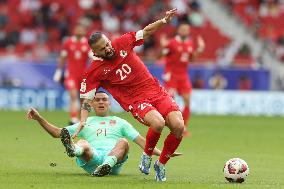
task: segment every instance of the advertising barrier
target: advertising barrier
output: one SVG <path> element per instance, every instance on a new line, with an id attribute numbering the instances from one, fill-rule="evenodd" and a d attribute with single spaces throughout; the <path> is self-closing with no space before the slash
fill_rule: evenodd
<path id="1" fill-rule="evenodd" d="M 278 92 L 257 92 L 253 91 L 247 92 L 224 90 L 226 91 L 200 90 L 193 90 L 191 104 L 192 113 L 198 114 L 219 115 L 255 115 L 276 116 L 274 115 L 284 116 L 284 93 Z M 62 89 L 28 89 L 6 88 L 0 88 L 0 109 L 11 110 L 24 110 L 33 107 L 43 110 L 48 110 L 50 111 L 58 109 L 68 110 L 69 95 Z M 112 108 L 111 111 L 115 112 L 119 112 L 123 111 L 117 102 L 112 98 L 111 99 Z M 182 110 L 183 105 L 180 97 L 176 96 L 176 100 Z"/>

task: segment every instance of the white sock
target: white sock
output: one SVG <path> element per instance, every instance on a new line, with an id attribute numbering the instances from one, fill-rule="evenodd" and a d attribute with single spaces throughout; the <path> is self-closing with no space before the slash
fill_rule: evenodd
<path id="1" fill-rule="evenodd" d="M 104 162 L 102 163 L 105 164 L 109 164 L 112 168 L 117 162 L 117 157 L 115 156 L 107 156 Z"/>
<path id="2" fill-rule="evenodd" d="M 82 155 L 84 151 L 82 147 L 76 144 L 74 145 L 75 149 L 75 156 L 81 156 Z"/>

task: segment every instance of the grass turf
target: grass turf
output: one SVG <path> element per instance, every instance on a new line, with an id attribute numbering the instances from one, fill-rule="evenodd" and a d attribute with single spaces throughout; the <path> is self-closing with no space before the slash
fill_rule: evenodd
<path id="1" fill-rule="evenodd" d="M 178 151 L 185 153 L 180 157 L 172 158 L 167 165 L 167 183 L 155 183 L 153 169 L 149 176 L 142 175 L 137 169 L 142 151 L 135 144 L 131 142 L 129 158 L 120 175 L 97 178 L 86 175 L 84 171 L 77 167 L 73 159 L 67 157 L 59 139 L 53 139 L 35 122 L 25 120 L 25 112 L 0 111 L 0 135 L 1 139 L 0 148 L 0 188 L 18 188 L 37 188 L 41 189 L 48 188 L 121 188 L 125 189 L 136 188 L 230 188 L 271 188 L 284 188 L 284 147 L 284 118 L 276 117 L 245 117 L 223 116 L 192 116 L 190 127 L 192 134 L 191 138 L 185 138 Z M 250 168 L 250 175 L 244 184 L 231 184 L 226 182 L 223 176 L 222 169 L 225 161 L 233 157 L 240 157 L 247 162 Z M 67 121 L 67 112 L 41 112 L 43 116 L 56 125 L 64 127 Z M 124 113 L 117 115 L 128 120 L 145 136 L 147 128 L 141 125 L 128 114 Z M 157 147 L 161 148 L 166 135 L 164 133 Z M 50 166 L 53 162 L 57 166 Z"/>

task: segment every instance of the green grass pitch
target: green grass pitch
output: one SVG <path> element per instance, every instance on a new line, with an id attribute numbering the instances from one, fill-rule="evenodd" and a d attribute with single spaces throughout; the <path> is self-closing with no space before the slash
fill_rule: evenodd
<path id="1" fill-rule="evenodd" d="M 53 139 L 39 126 L 34 122 L 26 120 L 24 112 L 0 111 L 0 134 L 1 138 L 0 149 L 0 189 L 7 189 L 36 188 L 40 189 L 51 188 L 66 188 L 70 189 L 95 188 L 99 189 L 110 188 L 130 189 L 135 188 L 175 188 L 179 189 L 188 188 L 249 188 L 253 189 L 266 188 L 272 189 L 277 188 L 284 188 L 284 118 L 276 117 L 246 117 L 224 116 L 192 116 L 190 126 L 192 134 L 191 138 L 185 138 L 178 150 L 185 154 L 180 157 L 172 158 L 167 165 L 167 183 L 155 183 L 153 169 L 149 176 L 142 175 L 137 169 L 142 151 L 135 144 L 131 143 L 128 163 L 124 167 L 120 176 L 110 176 L 99 178 L 88 176 L 84 171 L 77 167 L 73 159 L 67 157 L 59 139 Z M 234 157 L 239 157 L 245 160 L 250 168 L 250 174 L 247 180 L 242 184 L 231 184 L 226 182 L 223 176 L 222 169 L 225 161 Z M 66 125 L 68 113 L 59 111 L 57 112 L 40 112 L 51 122 L 62 127 Z M 118 115 L 128 120 L 145 136 L 146 128 L 133 119 L 129 114 L 124 113 Z M 158 145 L 161 149 L 165 135 L 163 134 Z M 56 162 L 56 166 L 49 165 Z M 169 132 L 166 128 L 163 133 Z"/>

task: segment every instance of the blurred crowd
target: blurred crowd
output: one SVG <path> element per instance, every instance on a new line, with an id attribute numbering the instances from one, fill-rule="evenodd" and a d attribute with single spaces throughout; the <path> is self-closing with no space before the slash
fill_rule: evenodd
<path id="1" fill-rule="evenodd" d="M 114 37 L 125 32 L 138 30 L 155 20 L 162 17 L 166 10 L 175 7 L 179 9 L 178 17 L 173 23 L 162 30 L 170 35 L 173 35 L 175 27 L 180 20 L 187 21 L 194 27 L 201 27 L 205 24 L 204 17 L 200 10 L 200 3 L 196 0 L 101 0 L 14 0 L 0 0 L 0 54 L 14 58 L 20 57 L 25 58 L 44 59 L 56 57 L 61 47 L 62 40 L 67 36 L 72 34 L 72 29 L 78 23 L 85 25 L 88 29 L 89 33 L 93 31 L 102 31 Z M 145 49 L 138 49 L 143 55 L 146 60 L 153 58 L 159 43 L 160 32 L 148 40 L 143 47 Z"/>
<path id="2" fill-rule="evenodd" d="M 238 16 L 256 36 L 261 38 L 265 43 L 267 48 L 277 56 L 280 60 L 284 62 L 284 4 L 284 0 L 219 0 L 222 2 L 228 7 L 230 11 Z"/>

